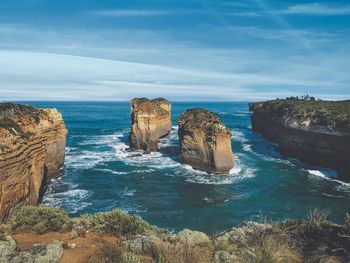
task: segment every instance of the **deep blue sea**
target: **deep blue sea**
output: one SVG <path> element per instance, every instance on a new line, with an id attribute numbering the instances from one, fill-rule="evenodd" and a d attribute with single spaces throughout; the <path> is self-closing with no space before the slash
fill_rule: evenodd
<path id="1" fill-rule="evenodd" d="M 34 106 L 56 108 L 62 113 L 69 132 L 67 143 L 65 165 L 63 175 L 50 184 L 43 201 L 47 205 L 64 208 L 72 217 L 84 213 L 92 213 L 119 208 L 131 213 L 136 214 L 155 225 L 177 231 L 183 228 L 189 228 L 210 233 L 216 233 L 240 224 L 247 220 L 258 220 L 263 216 L 273 221 L 289 218 L 305 218 L 311 208 L 319 208 L 332 209 L 331 219 L 341 223 L 346 212 L 350 212 L 350 185 L 336 180 L 334 172 L 316 167 L 309 167 L 295 160 L 283 157 L 277 151 L 277 145 L 269 142 L 251 130 L 250 115 L 247 102 L 174 102 L 172 115 L 173 127 L 171 134 L 160 141 L 160 151 L 149 155 L 137 154 L 128 151 L 128 135 L 130 127 L 130 106 L 128 102 L 25 102 Z M 219 114 L 232 133 L 232 142 L 236 160 L 236 167 L 227 175 L 209 175 L 194 170 L 190 167 L 179 163 L 178 152 L 177 118 L 184 110 L 196 107 L 202 107 Z"/>

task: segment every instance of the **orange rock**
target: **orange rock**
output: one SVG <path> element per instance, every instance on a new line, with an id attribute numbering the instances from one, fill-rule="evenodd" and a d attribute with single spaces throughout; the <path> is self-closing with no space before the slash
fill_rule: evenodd
<path id="1" fill-rule="evenodd" d="M 30 106 L 20 105 L 9 103 L 0 103 L 0 136 L 1 140 L 0 145 L 0 221 L 4 221 L 15 211 L 24 205 L 34 205 L 38 203 L 42 197 L 47 182 L 59 175 L 60 170 L 64 162 L 66 137 L 67 132 L 61 114 L 55 109 L 38 109 Z"/>
<path id="2" fill-rule="evenodd" d="M 230 132 L 221 121 L 218 115 L 203 109 L 190 109 L 183 113 L 178 120 L 179 127 L 180 157 L 183 163 L 191 165 L 193 168 L 205 171 L 209 173 L 227 173 L 234 167 L 234 158 L 231 145 L 231 134 Z"/>
<path id="3" fill-rule="evenodd" d="M 171 106 L 170 102 L 166 100 L 161 98 L 150 100 L 143 98 L 136 98 L 131 101 L 131 132 L 129 136 L 130 147 L 133 149 L 143 150 L 147 153 L 158 150 L 157 149 L 159 138 L 164 137 L 170 133 L 171 127 Z"/>

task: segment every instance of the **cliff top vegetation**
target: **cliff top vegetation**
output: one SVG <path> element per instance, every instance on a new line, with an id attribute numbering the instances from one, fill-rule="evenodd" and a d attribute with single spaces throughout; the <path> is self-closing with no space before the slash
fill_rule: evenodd
<path id="1" fill-rule="evenodd" d="M 350 133 L 350 100 L 340 101 L 326 101 L 311 99 L 300 99 L 293 97 L 285 99 L 280 99 L 272 100 L 260 103 L 254 103 L 250 104 L 251 110 L 260 112 L 267 114 L 273 118 L 280 118 L 284 120 L 291 117 L 301 122 L 305 122 L 312 126 L 319 127 L 324 127 L 330 130 L 337 130 Z"/>

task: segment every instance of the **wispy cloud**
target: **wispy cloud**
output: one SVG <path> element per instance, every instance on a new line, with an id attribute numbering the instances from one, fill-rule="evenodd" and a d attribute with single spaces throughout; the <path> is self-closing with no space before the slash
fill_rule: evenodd
<path id="1" fill-rule="evenodd" d="M 228 15 L 234 16 L 249 17 L 259 17 L 263 15 L 261 13 L 250 11 L 252 12 L 237 12 L 231 13 Z"/>
<path id="2" fill-rule="evenodd" d="M 0 89 L 3 99 L 53 99 L 74 100 L 78 99 L 117 100 L 126 100 L 136 96 L 163 96 L 173 99 L 183 100 L 188 99 L 205 100 L 209 98 L 217 100 L 260 99 L 272 94 L 281 96 L 286 95 L 297 95 L 304 92 L 316 95 L 320 92 L 327 92 L 331 89 L 335 92 L 338 88 L 343 87 L 348 80 L 344 76 L 327 69 L 318 68 L 311 65 L 293 65 L 289 63 L 279 63 L 279 69 L 275 70 L 277 61 L 269 65 L 267 60 L 260 61 L 256 60 L 250 61 L 255 65 L 264 65 L 265 70 L 255 72 L 250 67 L 232 72 L 213 71 L 213 68 L 189 69 L 141 63 L 134 63 L 116 60 L 33 52 L 0 51 L 0 61 L 1 83 Z M 293 91 L 286 94 L 284 90 L 290 89 L 292 87 Z M 243 60 L 237 56 L 239 62 Z"/>
<path id="3" fill-rule="evenodd" d="M 91 12 L 91 14 L 99 16 L 110 17 L 140 17 L 159 16 L 172 14 L 173 13 L 169 11 L 157 10 L 145 10 L 139 9 L 141 10 L 132 9 L 124 10 L 120 9 L 117 9 L 113 10 L 104 10 Z"/>
<path id="4" fill-rule="evenodd" d="M 350 15 L 350 7 L 348 4 L 347 6 L 329 5 L 317 3 L 312 3 L 308 4 L 301 4 L 289 6 L 286 10 L 282 10 L 279 12 L 283 14 L 308 15 L 331 16 L 340 15 Z"/>

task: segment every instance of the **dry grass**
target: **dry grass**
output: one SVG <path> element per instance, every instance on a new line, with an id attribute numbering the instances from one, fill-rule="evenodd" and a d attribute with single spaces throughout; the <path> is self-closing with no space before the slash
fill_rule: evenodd
<path id="1" fill-rule="evenodd" d="M 151 251 L 150 250 L 148 254 L 153 257 L 155 263 L 211 263 L 213 257 L 214 251 L 213 247 L 211 243 L 202 244 L 194 246 L 187 245 L 180 242 L 174 242 L 158 241 L 153 244 Z"/>
<path id="2" fill-rule="evenodd" d="M 344 225 L 347 230 L 350 231 L 350 213 L 346 213 L 346 215 L 344 221 Z"/>
<path id="3" fill-rule="evenodd" d="M 131 253 L 125 251 L 122 247 L 118 246 L 118 244 L 104 241 L 100 241 L 102 242 L 102 246 L 97 250 L 98 251 L 88 258 L 84 259 L 84 263 L 140 263 L 140 261 L 137 256 Z"/>
<path id="4" fill-rule="evenodd" d="M 330 210 L 321 210 L 317 208 L 316 209 L 310 210 L 307 223 L 308 227 L 312 229 L 318 229 L 324 224 L 328 222 L 328 218 L 331 213 L 330 214 Z"/>
<path id="5" fill-rule="evenodd" d="M 237 262 L 246 263 L 293 263 L 302 262 L 302 257 L 298 250 L 294 248 L 290 245 L 290 237 L 281 231 L 280 233 L 268 234 L 264 234 L 260 236 L 252 238 L 252 240 L 246 244 L 244 248 L 242 248 L 237 252 L 238 260 Z"/>

